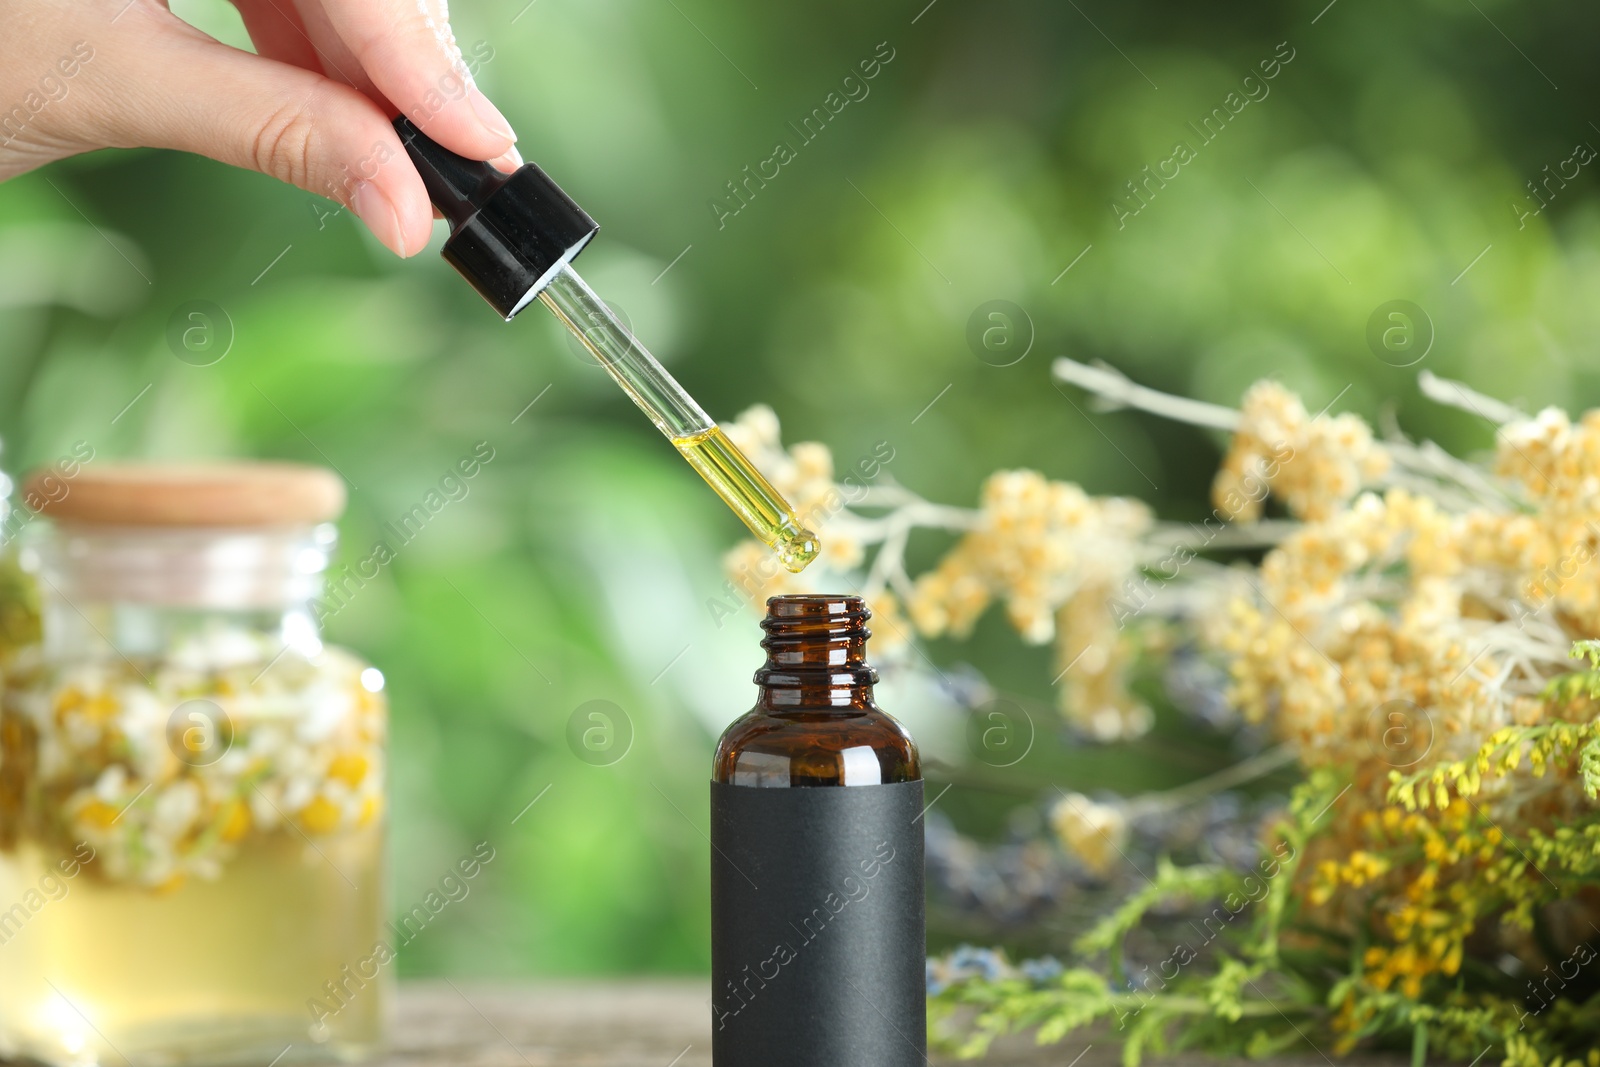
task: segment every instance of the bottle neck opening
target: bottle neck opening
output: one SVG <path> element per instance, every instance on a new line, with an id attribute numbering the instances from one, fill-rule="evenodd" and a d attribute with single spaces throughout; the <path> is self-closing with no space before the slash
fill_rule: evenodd
<path id="1" fill-rule="evenodd" d="M 864 708 L 872 705 L 873 686 L 878 680 L 877 672 L 866 662 L 866 642 L 871 633 L 866 625 L 871 613 L 859 596 L 812 595 L 776 596 L 768 600 L 768 613 L 761 625 L 767 636 L 761 642 L 768 660 L 753 676 L 760 689 L 757 706 L 771 712 Z"/>

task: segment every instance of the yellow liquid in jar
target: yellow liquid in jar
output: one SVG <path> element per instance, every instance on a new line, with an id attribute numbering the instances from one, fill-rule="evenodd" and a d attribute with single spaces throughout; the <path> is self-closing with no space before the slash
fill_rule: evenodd
<path id="1" fill-rule="evenodd" d="M 193 877 L 169 892 L 96 881 L 90 866 L 69 879 L 31 842 L 0 856 L 0 901 L 41 904 L 13 912 L 0 947 L 0 1054 L 56 1064 L 103 1064 L 109 1067 L 166 1067 L 183 1064 L 265 1064 L 284 1054 L 279 1067 L 297 1061 L 349 1060 L 370 1054 L 380 1046 L 394 963 L 379 968 L 370 962 L 375 942 L 396 940 L 384 928 L 384 834 L 381 824 L 317 842 L 317 852 L 294 832 L 268 834 L 243 844 L 214 881 Z M 307 1002 L 315 997 L 331 1011 L 317 1027 Z M 336 983 L 339 999 L 329 996 L 329 981 Z M 51 894 L 40 900 L 41 879 Z"/>
<path id="2" fill-rule="evenodd" d="M 774 549 L 780 561 L 789 571 L 798 573 L 814 560 L 821 546 L 817 535 L 801 526 L 792 510 L 782 497 L 718 427 L 672 440 L 674 446 L 761 541 Z"/>

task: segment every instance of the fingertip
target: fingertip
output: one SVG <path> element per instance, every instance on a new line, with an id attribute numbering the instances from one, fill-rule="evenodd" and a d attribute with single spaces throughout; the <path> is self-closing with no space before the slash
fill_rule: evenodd
<path id="1" fill-rule="evenodd" d="M 423 251 L 431 240 L 433 220 L 433 208 L 419 176 L 408 165 L 403 172 L 398 169 L 380 174 L 371 180 L 359 182 L 351 196 L 351 206 L 380 242 L 401 258 L 409 258 Z"/>
<path id="2" fill-rule="evenodd" d="M 524 161 L 519 151 L 514 146 L 499 157 L 489 161 L 492 166 L 503 173 L 509 174 L 513 173 L 524 165 Z"/>
<path id="3" fill-rule="evenodd" d="M 517 136 L 507 120 L 476 86 L 470 86 L 466 92 L 449 101 L 430 100 L 417 107 L 401 111 L 425 134 L 446 148 L 469 159 L 493 161 L 515 150 Z"/>
<path id="4" fill-rule="evenodd" d="M 484 130 L 492 136 L 501 137 L 513 145 L 517 140 L 517 136 L 510 123 L 503 114 L 482 92 L 476 85 L 471 85 L 466 95 L 470 108 Z"/>
<path id="5" fill-rule="evenodd" d="M 491 134 L 479 124 L 468 109 L 464 107 L 437 116 L 426 126 L 418 125 L 426 135 L 450 151 L 472 160 L 495 160 L 514 148 L 514 142 L 507 137 Z"/>
<path id="6" fill-rule="evenodd" d="M 426 249 L 432 237 L 434 222 L 433 205 L 419 187 L 416 198 L 407 198 L 402 206 L 397 208 L 405 241 L 405 250 L 400 253 L 404 259 L 418 254 Z"/>
<path id="7" fill-rule="evenodd" d="M 382 244 L 398 255 L 404 257 L 408 255 L 406 239 L 398 211 L 390 198 L 377 183 L 369 181 L 364 181 L 357 184 L 351 196 L 351 205 L 356 214 Z"/>

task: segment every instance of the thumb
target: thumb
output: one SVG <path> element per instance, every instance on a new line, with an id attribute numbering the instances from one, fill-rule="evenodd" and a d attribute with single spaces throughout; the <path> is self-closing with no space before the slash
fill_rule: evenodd
<path id="1" fill-rule="evenodd" d="M 105 118 L 104 144 L 171 148 L 202 154 L 227 164 L 254 169 L 350 207 L 385 246 L 405 257 L 425 248 L 432 228 L 432 207 L 424 187 L 384 112 L 361 92 L 314 72 L 234 49 L 192 29 L 164 10 L 140 4 L 127 14 L 152 21 L 146 29 L 157 37 L 154 46 L 132 49 L 101 70 L 115 80 Z"/>

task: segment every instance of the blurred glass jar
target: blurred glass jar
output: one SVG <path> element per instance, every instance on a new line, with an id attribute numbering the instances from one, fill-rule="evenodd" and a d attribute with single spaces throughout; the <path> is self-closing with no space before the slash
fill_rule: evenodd
<path id="1" fill-rule="evenodd" d="M 11 657 L 0 702 L 0 1056 L 58 1064 L 217 1064 L 358 1058 L 380 1045 L 393 972 L 375 954 L 385 915 L 385 756 L 387 712 L 380 672 L 319 639 L 314 610 L 345 498 L 342 483 L 326 470 L 278 464 L 237 464 L 206 467 L 96 465 L 43 510 L 52 521 L 22 552 L 41 590 L 42 638 Z"/>

